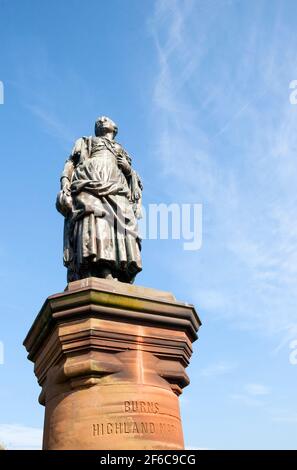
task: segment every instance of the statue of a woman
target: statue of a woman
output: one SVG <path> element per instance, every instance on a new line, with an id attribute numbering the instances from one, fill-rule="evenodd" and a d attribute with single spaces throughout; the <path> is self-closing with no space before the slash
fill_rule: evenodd
<path id="1" fill-rule="evenodd" d="M 92 276 L 117 280 L 132 283 L 136 275 L 141 269 L 140 242 L 137 226 L 137 220 L 141 213 L 142 184 L 138 175 L 131 167 L 131 159 L 122 146 L 113 140 L 117 133 L 117 127 L 111 119 L 104 116 L 95 121 L 95 137 L 83 137 L 77 140 L 70 156 L 65 164 L 61 179 L 61 189 L 57 198 L 57 209 L 65 217 L 64 234 L 64 263 L 68 270 L 68 282 Z"/>

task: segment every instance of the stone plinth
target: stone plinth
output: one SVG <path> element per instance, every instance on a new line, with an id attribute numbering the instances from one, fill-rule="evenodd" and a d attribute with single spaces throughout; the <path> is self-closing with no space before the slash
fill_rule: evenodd
<path id="1" fill-rule="evenodd" d="M 91 278 L 70 283 L 64 292 L 48 297 L 24 341 L 29 359 L 35 363 L 35 373 L 42 388 L 39 402 L 45 406 L 45 415 L 43 449 L 50 449 L 183 449 L 183 437 L 178 398 L 182 390 L 189 382 L 185 369 L 189 363 L 192 351 L 192 342 L 196 340 L 200 321 L 193 306 L 185 303 L 177 302 L 172 294 L 155 290 L 103 279 Z"/>

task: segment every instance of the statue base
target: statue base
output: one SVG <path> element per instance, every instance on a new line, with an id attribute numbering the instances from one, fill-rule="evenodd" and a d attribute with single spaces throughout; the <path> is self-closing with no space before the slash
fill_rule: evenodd
<path id="1" fill-rule="evenodd" d="M 33 324 L 24 342 L 29 358 L 35 365 L 35 373 L 42 388 L 39 402 L 45 406 L 45 414 L 43 448 L 52 450 L 73 449 L 113 450 L 134 449 L 184 449 L 178 397 L 182 390 L 189 382 L 185 369 L 189 363 L 192 352 L 192 342 L 196 340 L 200 321 L 193 306 L 186 303 L 177 302 L 172 294 L 165 292 L 104 279 L 88 278 L 69 283 L 64 292 L 48 297 Z"/>

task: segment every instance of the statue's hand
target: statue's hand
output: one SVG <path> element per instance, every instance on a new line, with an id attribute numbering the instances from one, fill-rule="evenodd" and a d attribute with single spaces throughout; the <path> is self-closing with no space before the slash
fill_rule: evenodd
<path id="1" fill-rule="evenodd" d="M 71 194 L 70 183 L 68 179 L 64 178 L 62 180 L 62 185 L 61 189 L 64 194 L 69 197 L 71 196 Z"/>
<path id="2" fill-rule="evenodd" d="M 60 191 L 57 196 L 56 205 L 57 210 L 64 216 L 68 216 L 72 212 L 73 208 L 73 204 L 71 195 L 70 188 L 65 188 Z"/>
<path id="3" fill-rule="evenodd" d="M 122 170 L 125 174 L 129 174 L 131 171 L 131 167 L 126 158 L 122 155 L 118 155 L 117 158 L 117 163 L 118 165 Z"/>

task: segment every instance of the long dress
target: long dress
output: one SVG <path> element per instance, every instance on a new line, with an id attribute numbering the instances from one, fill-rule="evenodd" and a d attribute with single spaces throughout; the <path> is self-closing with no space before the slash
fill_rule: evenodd
<path id="1" fill-rule="evenodd" d="M 137 222 L 131 200 L 131 189 L 128 183 L 131 175 L 125 175 L 118 165 L 116 155 L 121 149 L 120 145 L 100 137 L 93 137 L 91 143 L 91 151 L 88 158 L 83 158 L 74 166 L 71 181 L 71 191 L 73 203 L 72 216 L 65 220 L 65 242 L 67 253 L 63 260 L 68 268 L 68 277 L 69 281 L 91 276 L 100 276 L 100 270 L 103 265 L 110 268 L 113 276 L 124 282 L 133 282 L 135 275 L 141 270 L 140 241 L 137 228 Z"/>

